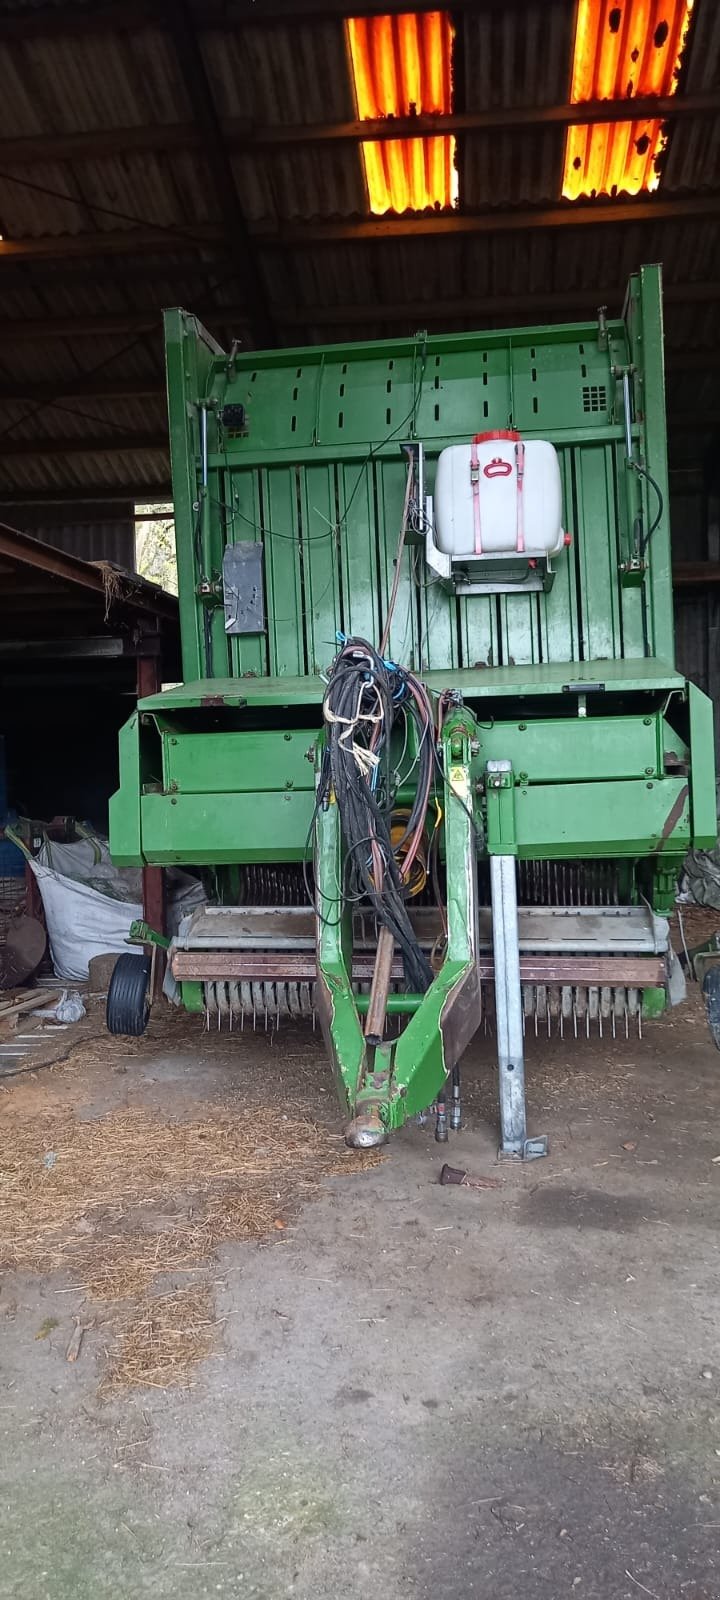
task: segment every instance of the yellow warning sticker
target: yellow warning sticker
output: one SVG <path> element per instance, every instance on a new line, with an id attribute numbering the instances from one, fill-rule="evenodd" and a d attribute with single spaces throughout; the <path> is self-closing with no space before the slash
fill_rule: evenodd
<path id="1" fill-rule="evenodd" d="M 466 800 L 468 796 L 468 779 L 466 767 L 460 766 L 451 766 L 449 770 L 449 783 L 451 788 L 461 799 Z"/>

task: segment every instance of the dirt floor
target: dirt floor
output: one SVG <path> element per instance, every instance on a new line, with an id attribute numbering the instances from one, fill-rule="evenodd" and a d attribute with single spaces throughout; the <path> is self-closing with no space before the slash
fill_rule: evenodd
<path id="1" fill-rule="evenodd" d="M 53 1271 L 7 1270 L 0 1293 L 0 1595 L 25 1600 L 102 1600 L 103 1596 L 201 1597 L 455 1600 L 577 1596 L 582 1600 L 717 1600 L 720 1595 L 720 1377 L 719 1318 L 720 1061 L 696 997 L 636 1040 L 528 1040 L 529 1129 L 550 1135 L 549 1159 L 523 1167 L 497 1165 L 492 1040 L 479 1040 L 464 1067 L 465 1130 L 436 1146 L 431 1121 L 395 1136 L 381 1165 L 326 1176 L 339 1154 L 339 1117 L 319 1038 L 302 1031 L 238 1036 L 203 1034 L 200 1023 L 156 1015 L 145 1040 L 128 1046 L 102 1037 L 98 1018 L 83 1024 L 64 1062 L 0 1082 L 0 1137 L 7 1157 L 19 1128 L 39 1134 L 27 1194 L 35 1195 L 40 1165 L 51 1185 L 66 1159 L 87 1160 L 92 1209 L 70 1232 L 81 1254 L 62 1265 L 63 1232 L 53 1233 L 44 1191 L 43 1231 L 61 1251 Z M 118 1305 L 83 1284 L 82 1236 L 116 1263 L 119 1236 L 142 1206 L 146 1231 L 191 1227 L 208 1209 L 178 1158 L 175 1202 L 168 1202 L 167 1177 L 125 1145 L 126 1199 L 99 1204 L 94 1163 L 104 1127 L 128 1130 L 128 1113 L 199 1138 L 201 1124 L 236 1139 L 233 1173 L 250 1148 L 265 1172 L 263 1237 L 254 1240 L 206 1230 L 199 1263 L 160 1272 Z M 112 1386 L 134 1295 L 162 1298 L 198 1288 L 203 1332 L 187 1387 Z M 311 1165 L 268 1167 L 267 1114 L 256 1136 L 258 1108 L 274 1110 L 279 1138 L 309 1121 L 315 1130 Z M 443 1159 L 502 1180 L 494 1189 L 441 1188 L 436 1181 Z M 85 1329 L 78 1359 L 65 1355 L 77 1329 Z"/>

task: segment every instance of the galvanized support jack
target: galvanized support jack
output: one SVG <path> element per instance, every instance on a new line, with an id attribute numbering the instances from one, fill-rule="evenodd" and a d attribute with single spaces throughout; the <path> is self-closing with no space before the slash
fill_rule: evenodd
<path id="1" fill-rule="evenodd" d="M 487 814 L 490 866 L 501 1132 L 500 1157 L 530 1159 L 547 1155 L 547 1136 L 528 1139 L 526 1123 L 522 1005 L 519 949 L 514 810 L 514 781 L 510 760 L 491 760 L 486 767 Z"/>

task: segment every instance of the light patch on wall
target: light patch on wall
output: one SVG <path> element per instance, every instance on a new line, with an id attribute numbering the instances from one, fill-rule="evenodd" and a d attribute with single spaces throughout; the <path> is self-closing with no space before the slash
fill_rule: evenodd
<path id="1" fill-rule="evenodd" d="M 595 100 L 628 100 L 640 96 L 674 94 L 694 0 L 621 0 L 615 5 L 606 0 L 579 0 L 577 17 L 570 101 L 575 104 Z M 562 193 L 567 198 L 619 193 L 634 194 L 657 189 L 667 136 L 662 120 L 653 117 L 620 122 L 571 126 L 567 132 Z"/>
<path id="2" fill-rule="evenodd" d="M 365 120 L 451 111 L 451 65 L 453 30 L 449 15 L 439 12 L 348 18 L 347 30 L 359 119 Z M 454 136 L 445 135 L 362 142 L 361 147 L 371 211 L 378 214 L 450 206 L 458 199 Z"/>

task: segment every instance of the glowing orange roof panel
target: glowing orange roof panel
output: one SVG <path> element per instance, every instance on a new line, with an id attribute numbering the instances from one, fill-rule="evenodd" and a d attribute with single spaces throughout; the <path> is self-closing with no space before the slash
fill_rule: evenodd
<path id="1" fill-rule="evenodd" d="M 451 61 L 453 30 L 449 15 L 441 11 L 348 19 L 347 29 L 359 118 L 363 120 L 427 113 L 448 113 L 451 108 Z M 455 140 L 451 135 L 364 142 L 361 146 L 371 210 L 375 213 L 421 210 L 430 206 L 450 206 L 456 197 Z"/>
<path id="2" fill-rule="evenodd" d="M 638 96 L 669 96 L 676 92 L 678 72 L 694 0 L 578 0 L 570 103 L 598 100 L 630 100 Z M 626 122 L 570 126 L 567 133 L 562 194 L 567 198 L 622 192 L 630 194 L 655 190 L 659 181 L 659 161 L 667 140 L 661 119 L 645 118 Z"/>

